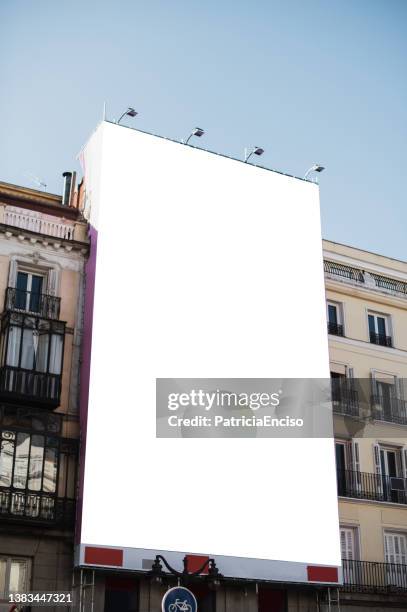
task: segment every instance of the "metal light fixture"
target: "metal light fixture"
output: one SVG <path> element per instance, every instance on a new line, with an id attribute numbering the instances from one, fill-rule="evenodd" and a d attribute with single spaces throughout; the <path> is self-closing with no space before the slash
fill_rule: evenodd
<path id="1" fill-rule="evenodd" d="M 187 582 L 189 578 L 202 577 L 203 572 L 207 569 L 207 574 L 208 586 L 213 589 L 219 588 L 223 576 L 219 571 L 213 558 L 208 558 L 198 570 L 194 571 L 188 571 L 188 558 L 185 556 L 183 560 L 183 571 L 179 571 L 173 568 L 162 555 L 156 555 L 150 571 L 149 573 L 152 581 L 159 583 L 161 583 L 164 577 L 168 575 L 178 578 L 183 583 Z M 167 572 L 163 571 L 163 564 L 167 570 Z"/>
<path id="2" fill-rule="evenodd" d="M 252 147 L 251 149 L 245 148 L 244 162 L 247 163 L 250 158 L 253 154 L 260 156 L 264 153 L 264 149 L 260 147 Z"/>
<path id="3" fill-rule="evenodd" d="M 128 108 L 120 117 L 117 121 L 116 123 L 119 124 L 120 122 L 126 115 L 131 117 L 135 117 L 138 113 L 134 108 L 130 107 L 128 107 Z"/>
<path id="4" fill-rule="evenodd" d="M 185 141 L 184 144 L 188 144 L 189 140 L 194 136 L 201 138 L 205 133 L 203 129 L 198 127 L 195 127 L 192 131 L 188 137 Z"/>
<path id="5" fill-rule="evenodd" d="M 321 172 L 326 168 L 318 164 L 314 164 L 313 166 L 308 169 L 303 178 L 306 179 L 311 172 L 317 172 L 319 173 Z"/>

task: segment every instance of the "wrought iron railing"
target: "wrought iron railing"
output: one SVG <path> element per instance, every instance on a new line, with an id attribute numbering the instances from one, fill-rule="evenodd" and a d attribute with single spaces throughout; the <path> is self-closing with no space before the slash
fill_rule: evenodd
<path id="1" fill-rule="evenodd" d="M 383 346 L 392 347 L 392 340 L 391 336 L 388 336 L 384 334 L 377 333 L 370 331 L 369 333 L 370 339 L 370 343 L 379 345 Z"/>
<path id="2" fill-rule="evenodd" d="M 359 283 L 364 283 L 365 281 L 363 271 L 357 268 L 336 262 L 324 260 L 324 268 L 325 272 L 332 275 L 339 276 L 348 280 Z"/>
<path id="3" fill-rule="evenodd" d="M 60 401 L 61 385 L 61 376 L 56 374 L 46 373 L 5 365 L 0 367 L 0 396 L 6 399 L 20 400 L 28 400 L 34 405 L 47 405 L 50 407 L 57 407 Z"/>
<path id="4" fill-rule="evenodd" d="M 328 334 L 340 336 L 344 336 L 344 329 L 342 324 L 340 324 L 332 322 L 328 322 L 327 325 L 328 330 Z"/>
<path id="5" fill-rule="evenodd" d="M 14 488 L 0 487 L 0 521 L 6 519 L 16 521 L 23 521 L 41 523 L 45 525 L 55 525 L 67 527 L 73 527 L 75 516 L 75 500 L 66 498 L 57 497 L 44 492 L 20 491 Z"/>
<path id="6" fill-rule="evenodd" d="M 351 470 L 343 470 L 337 469 L 337 480 L 338 496 L 369 500 L 374 501 L 388 502 L 407 505 L 407 479 L 402 477 L 390 476 L 372 473 L 368 473 Z"/>
<path id="7" fill-rule="evenodd" d="M 343 577 L 343 590 L 348 591 L 386 593 L 394 593 L 407 591 L 407 565 L 403 564 L 360 561 L 343 559 L 342 561 Z"/>
<path id="8" fill-rule="evenodd" d="M 332 405 L 334 412 L 345 415 L 358 417 L 360 413 L 359 401 L 357 391 L 353 388 L 352 379 L 339 377 L 331 378 Z"/>
<path id="9" fill-rule="evenodd" d="M 50 319 L 58 319 L 60 314 L 60 299 L 59 297 L 27 291 L 15 288 L 8 287 L 6 292 L 4 309 L 34 314 L 40 317 Z"/>
<path id="10" fill-rule="evenodd" d="M 374 419 L 403 425 L 407 425 L 407 401 L 394 397 L 385 397 L 378 395 L 373 395 L 371 399 L 372 411 L 372 415 Z"/>

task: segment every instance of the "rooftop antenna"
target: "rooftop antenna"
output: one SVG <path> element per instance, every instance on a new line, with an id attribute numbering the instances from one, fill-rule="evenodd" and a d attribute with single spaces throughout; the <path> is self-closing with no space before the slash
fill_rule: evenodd
<path id="1" fill-rule="evenodd" d="M 260 147 L 252 147 L 251 149 L 245 148 L 244 155 L 244 162 L 247 163 L 250 158 L 253 154 L 260 156 L 264 153 L 264 149 Z"/>
<path id="2" fill-rule="evenodd" d="M 26 175 L 31 181 L 32 182 L 45 191 L 47 191 L 47 185 L 44 180 L 42 180 L 36 176 L 30 173 L 26 173 Z"/>

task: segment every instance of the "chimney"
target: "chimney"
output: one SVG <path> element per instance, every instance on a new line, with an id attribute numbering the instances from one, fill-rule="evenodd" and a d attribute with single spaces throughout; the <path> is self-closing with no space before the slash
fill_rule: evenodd
<path id="1" fill-rule="evenodd" d="M 68 171 L 63 173 L 64 180 L 64 184 L 62 202 L 62 206 L 70 206 L 75 186 L 76 173 Z"/>

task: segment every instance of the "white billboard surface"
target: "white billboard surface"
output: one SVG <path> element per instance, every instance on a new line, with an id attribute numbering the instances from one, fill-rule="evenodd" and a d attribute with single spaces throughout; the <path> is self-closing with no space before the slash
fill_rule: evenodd
<path id="1" fill-rule="evenodd" d="M 286 580 L 295 578 L 294 564 L 300 569 L 308 564 L 340 566 L 336 480 L 332 439 L 285 439 L 230 438 L 178 439 L 156 438 L 155 387 L 157 378 L 318 378 L 329 377 L 318 187 L 314 184 L 132 129 L 104 122 L 98 127 L 84 151 L 87 210 L 98 236 L 82 521 L 78 563 L 85 564 L 84 547 L 117 547 L 124 550 L 123 567 L 141 569 L 143 557 L 153 558 L 156 551 L 176 551 L 221 557 L 220 570 L 227 575 L 277 578 L 280 567 Z"/>

